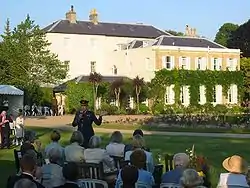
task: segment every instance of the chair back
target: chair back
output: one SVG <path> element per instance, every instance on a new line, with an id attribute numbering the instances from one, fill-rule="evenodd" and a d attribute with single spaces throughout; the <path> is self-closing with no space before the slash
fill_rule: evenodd
<path id="1" fill-rule="evenodd" d="M 82 188 L 108 188 L 108 186 L 107 182 L 101 180 L 91 179 L 80 179 L 79 181 L 78 179 L 78 183 L 77 181 L 79 187 Z"/>
<path id="2" fill-rule="evenodd" d="M 153 187 L 149 185 L 142 182 L 138 182 L 135 184 L 135 188 L 151 188 Z M 120 188 L 124 187 L 123 186 L 122 182 L 117 186 Z"/>
<path id="3" fill-rule="evenodd" d="M 157 165 L 155 165 L 153 175 L 155 182 L 156 185 L 160 185 L 161 184 L 161 180 L 163 172 L 163 165 L 159 164 Z"/>
<path id="4" fill-rule="evenodd" d="M 172 155 L 166 154 L 165 157 L 165 168 L 166 168 L 165 170 L 166 172 L 170 171 L 174 169 L 174 164 L 173 159 L 174 155 Z"/>
<path id="5" fill-rule="evenodd" d="M 115 166 L 117 169 L 118 170 L 122 169 L 123 167 L 129 164 L 129 161 L 125 161 L 124 158 L 125 157 L 112 156 L 109 157 L 113 158 L 115 165 Z"/>
<path id="6" fill-rule="evenodd" d="M 14 149 L 14 153 L 15 163 L 17 174 L 20 170 L 20 161 L 22 157 L 21 151 L 19 150 Z"/>
<path id="7" fill-rule="evenodd" d="M 162 183 L 161 185 L 160 183 L 160 188 L 181 188 L 181 186 L 177 184 L 167 183 Z"/>
<path id="8" fill-rule="evenodd" d="M 98 164 L 96 163 L 88 163 L 82 162 L 84 163 L 79 163 L 77 164 L 79 169 L 79 179 L 103 179 L 104 177 L 104 173 L 103 164 L 102 162 Z"/>

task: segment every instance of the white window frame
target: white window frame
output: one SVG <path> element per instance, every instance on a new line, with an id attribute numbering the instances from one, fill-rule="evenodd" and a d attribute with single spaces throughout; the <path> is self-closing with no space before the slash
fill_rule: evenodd
<path id="1" fill-rule="evenodd" d="M 215 103 L 216 105 L 217 101 L 217 89 L 215 85 L 213 88 L 213 103 Z"/>
<path id="2" fill-rule="evenodd" d="M 118 74 L 118 70 L 115 64 L 114 66 L 113 64 L 112 69 L 112 75 L 117 75 Z"/>
<path id="3" fill-rule="evenodd" d="M 174 90 L 172 89 L 174 89 L 174 85 L 171 85 L 166 87 L 165 96 L 165 104 L 169 105 L 170 104 L 174 104 L 175 100 Z"/>
<path id="4" fill-rule="evenodd" d="M 227 100 L 228 104 L 237 104 L 238 102 L 238 89 L 237 85 L 233 84 L 232 84 L 228 90 L 228 102 Z M 230 101 L 230 97 L 231 95 L 231 99 Z"/>
<path id="5" fill-rule="evenodd" d="M 185 56 L 181 56 L 180 58 L 179 56 L 179 69 L 190 70 L 190 62 L 189 64 L 190 60 L 190 57 Z M 185 59 L 185 63 L 184 61 Z"/>
<path id="6" fill-rule="evenodd" d="M 149 58 L 148 57 L 146 58 L 145 59 L 146 70 L 150 71 L 154 71 L 154 65 L 153 61 Z"/>
<path id="7" fill-rule="evenodd" d="M 172 70 L 174 67 L 174 56 L 166 55 L 168 56 L 163 56 L 162 59 L 162 67 L 168 70 Z M 170 61 L 167 61 L 168 57 Z M 169 64 L 169 68 L 168 66 Z"/>
<path id="8" fill-rule="evenodd" d="M 91 61 L 90 64 L 90 72 L 92 73 L 96 72 L 96 61 Z"/>
<path id="9" fill-rule="evenodd" d="M 227 69 L 230 71 L 236 71 L 237 67 L 237 59 L 235 58 L 228 58 L 227 61 Z"/>
<path id="10" fill-rule="evenodd" d="M 199 88 L 199 92 L 200 90 L 199 95 L 199 104 L 203 105 L 204 104 L 206 103 L 206 89 L 204 85 L 200 85 Z"/>
<path id="11" fill-rule="evenodd" d="M 64 42 L 63 46 L 64 44 L 64 47 L 69 47 L 69 43 L 70 39 L 69 37 L 64 37 L 63 44 Z"/>
<path id="12" fill-rule="evenodd" d="M 211 63 L 211 70 L 218 70 L 216 71 L 222 70 L 222 58 L 216 58 L 218 57 L 210 59 L 212 60 Z"/>
<path id="13" fill-rule="evenodd" d="M 201 57 L 197 57 L 196 62 L 196 69 L 199 70 L 203 70 L 203 58 Z"/>
<path id="14" fill-rule="evenodd" d="M 188 106 L 190 103 L 190 99 L 189 86 L 185 85 L 186 86 L 181 86 L 180 91 L 180 99 L 181 103 L 185 106 Z"/>

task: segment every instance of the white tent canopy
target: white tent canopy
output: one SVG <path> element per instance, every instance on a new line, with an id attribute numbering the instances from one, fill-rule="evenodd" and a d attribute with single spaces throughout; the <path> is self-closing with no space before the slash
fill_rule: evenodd
<path id="1" fill-rule="evenodd" d="M 9 110 L 8 111 L 9 113 L 15 115 L 13 116 L 17 116 L 19 109 L 22 109 L 23 111 L 24 96 L 24 92 L 21 90 L 13 86 L 9 85 L 0 85 L 0 100 L 1 106 L 8 106 Z"/>
<path id="2" fill-rule="evenodd" d="M 13 86 L 9 85 L 0 85 L 0 95 L 24 95 L 24 92 L 21 90 Z"/>

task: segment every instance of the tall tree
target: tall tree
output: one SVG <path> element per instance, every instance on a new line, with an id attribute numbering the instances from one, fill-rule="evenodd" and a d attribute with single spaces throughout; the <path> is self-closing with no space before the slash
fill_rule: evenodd
<path id="1" fill-rule="evenodd" d="M 172 30 L 167 30 L 165 31 L 171 34 L 171 35 L 178 36 L 184 36 L 184 33 L 182 32 L 180 32 Z"/>
<path id="2" fill-rule="evenodd" d="M 49 49 L 50 44 L 46 38 L 46 33 L 41 30 L 38 25 L 35 24 L 33 20 L 32 21 L 28 15 L 25 20 L 18 24 L 11 32 L 9 26 L 9 21 L 7 20 L 5 31 L 3 35 L 1 35 L 2 39 L 2 43 L 0 47 L 0 54 L 1 60 L 5 63 L 0 67 L 8 74 L 0 78 L 5 81 L 5 84 L 10 84 L 18 86 L 24 88 L 31 88 L 35 85 L 40 86 L 44 84 L 55 84 L 62 79 L 66 78 L 68 70 L 68 62 L 61 62 L 56 55 L 50 52 Z"/>
<path id="3" fill-rule="evenodd" d="M 230 23 L 226 23 L 222 25 L 217 33 L 215 38 L 215 42 L 216 42 L 226 47 L 228 47 L 228 41 L 231 40 L 233 33 L 240 27 L 236 24 Z"/>
<path id="4" fill-rule="evenodd" d="M 243 71 L 244 77 L 244 91 L 246 95 L 247 93 L 247 97 L 249 100 L 250 94 L 250 58 L 241 58 L 240 64 L 241 68 L 240 66 L 242 73 Z"/>
<path id="5" fill-rule="evenodd" d="M 120 106 L 120 101 L 121 87 L 122 87 L 124 83 L 123 79 L 118 79 L 114 81 L 114 83 L 113 81 L 111 85 L 111 89 L 114 93 L 116 98 L 116 104 L 119 110 Z"/>
<path id="6" fill-rule="evenodd" d="M 140 110 L 139 106 L 140 102 L 139 98 L 141 91 L 141 90 L 145 83 L 144 82 L 144 78 L 139 78 L 139 76 L 135 76 L 137 77 L 133 79 L 133 85 L 135 89 L 136 99 L 137 108 L 137 112 L 138 114 Z"/>
<path id="7" fill-rule="evenodd" d="M 91 73 L 89 77 L 89 82 L 91 82 L 93 86 L 93 91 L 94 107 L 94 111 L 96 114 L 96 101 L 98 94 L 98 88 L 101 82 L 102 82 L 102 78 L 101 74 L 94 72 L 95 73 Z"/>
<path id="8" fill-rule="evenodd" d="M 233 34 L 231 39 L 228 42 L 228 47 L 233 48 L 240 49 L 243 57 L 250 57 L 250 24 L 250 20 L 247 21 L 247 22 L 241 25 L 240 26 Z"/>

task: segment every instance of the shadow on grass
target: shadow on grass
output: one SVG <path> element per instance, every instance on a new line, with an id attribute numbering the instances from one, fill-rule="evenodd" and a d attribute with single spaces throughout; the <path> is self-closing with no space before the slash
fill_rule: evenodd
<path id="1" fill-rule="evenodd" d="M 0 180 L 0 186 L 1 188 L 5 188 L 6 186 L 7 180 L 10 175 L 14 175 L 16 173 L 15 169 L 15 165 L 14 161 L 2 160 L 0 160 L 0 175 L 1 173 Z"/>

